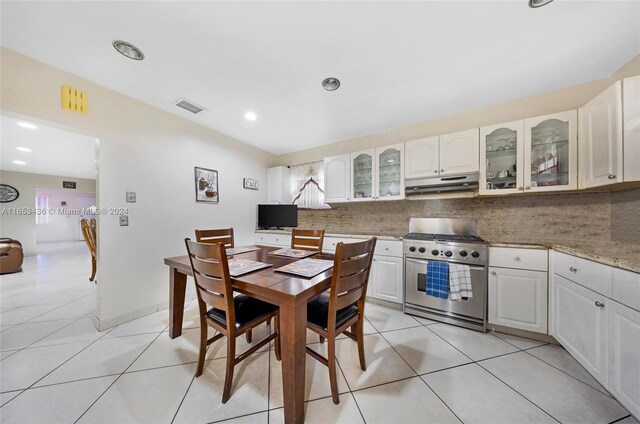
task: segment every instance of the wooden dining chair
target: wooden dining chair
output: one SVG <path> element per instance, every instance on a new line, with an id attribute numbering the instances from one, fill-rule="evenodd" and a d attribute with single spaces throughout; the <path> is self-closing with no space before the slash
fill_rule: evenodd
<path id="1" fill-rule="evenodd" d="M 97 259 L 96 236 L 96 223 L 95 219 L 87 220 L 89 219 L 83 218 L 80 221 L 82 233 L 88 248 L 91 255 L 92 265 L 92 271 L 90 276 L 89 281 L 94 281 L 97 270 Z"/>
<path id="2" fill-rule="evenodd" d="M 293 229 L 292 233 L 291 242 L 291 248 L 294 249 L 322 252 L 323 243 L 324 237 L 324 230 L 307 230 Z"/>
<path id="3" fill-rule="evenodd" d="M 200 319 L 200 346 L 196 377 L 200 376 L 203 372 L 206 351 L 208 346 L 223 337 L 227 336 L 226 372 L 222 400 L 226 404 L 230 397 L 235 366 L 275 338 L 275 356 L 280 361 L 280 348 L 278 306 L 242 294 L 234 297 L 225 246 L 220 243 L 214 244 L 194 242 L 187 238 L 185 242 L 195 281 Z M 236 338 L 272 317 L 275 322 L 275 331 L 267 337 L 240 355 L 236 356 Z M 208 326 L 218 331 L 213 337 L 208 338 Z"/>
<path id="4" fill-rule="evenodd" d="M 328 367 L 331 391 L 334 404 L 339 404 L 336 370 L 335 343 L 336 337 L 343 333 L 357 342 L 361 369 L 365 372 L 366 366 L 363 335 L 365 299 L 369 275 L 376 243 L 375 237 L 366 241 L 357 243 L 338 243 L 335 254 L 331 285 L 329 293 L 325 292 L 310 301 L 307 306 L 308 323 L 307 328 L 319 335 L 322 343 L 326 337 L 327 343 L 327 359 L 308 347 L 306 349 L 307 353 Z"/>
<path id="5" fill-rule="evenodd" d="M 234 248 L 234 235 L 233 228 L 229 228 L 227 229 L 195 230 L 196 241 L 203 243 L 221 243 L 227 248 Z"/>

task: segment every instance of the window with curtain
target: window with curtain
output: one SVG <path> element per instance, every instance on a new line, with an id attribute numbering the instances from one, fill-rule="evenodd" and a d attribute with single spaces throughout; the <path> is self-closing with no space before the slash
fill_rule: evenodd
<path id="1" fill-rule="evenodd" d="M 324 202 L 324 161 L 309 163 L 290 167 L 290 183 L 292 203 L 297 205 L 301 209 L 327 209 L 331 207 Z"/>
<path id="2" fill-rule="evenodd" d="M 49 195 L 36 195 L 35 201 L 36 205 L 36 224 L 45 224 L 49 223 L 49 215 L 48 211 L 49 207 Z"/>

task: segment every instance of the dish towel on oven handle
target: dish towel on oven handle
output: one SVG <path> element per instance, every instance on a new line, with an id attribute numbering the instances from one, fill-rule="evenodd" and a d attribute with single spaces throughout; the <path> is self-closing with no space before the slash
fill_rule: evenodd
<path id="1" fill-rule="evenodd" d="M 447 299 L 449 288 L 449 263 L 436 261 L 427 261 L 426 282 L 426 294 L 438 298 Z"/>
<path id="2" fill-rule="evenodd" d="M 473 297 L 472 290 L 470 268 L 468 265 L 451 263 L 449 266 L 449 299 L 454 301 L 465 300 Z"/>

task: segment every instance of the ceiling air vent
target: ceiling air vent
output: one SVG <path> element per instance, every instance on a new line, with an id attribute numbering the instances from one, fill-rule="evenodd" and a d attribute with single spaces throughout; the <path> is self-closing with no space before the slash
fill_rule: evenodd
<path id="1" fill-rule="evenodd" d="M 177 106 L 190 112 L 194 114 L 197 114 L 205 110 L 204 108 L 192 102 L 185 99 L 180 99 L 176 102 L 176 106 Z"/>

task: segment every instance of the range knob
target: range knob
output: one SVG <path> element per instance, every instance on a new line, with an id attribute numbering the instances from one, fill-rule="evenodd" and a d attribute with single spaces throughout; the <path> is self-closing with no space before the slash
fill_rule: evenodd
<path id="1" fill-rule="evenodd" d="M 425 253 L 426 249 L 424 247 L 420 247 L 419 250 L 420 253 Z"/>
<path id="2" fill-rule="evenodd" d="M 409 251 L 411 252 L 415 252 L 416 250 L 415 246 L 411 246 L 410 248 L 409 246 Z"/>
<path id="3" fill-rule="evenodd" d="M 446 251 L 445 254 L 445 256 L 450 257 L 454 254 L 450 251 Z"/>
<path id="4" fill-rule="evenodd" d="M 478 258 L 480 256 L 479 252 L 475 251 L 472 251 L 471 256 L 474 258 Z"/>
<path id="5" fill-rule="evenodd" d="M 467 255 L 468 254 L 466 250 L 463 250 L 459 252 L 459 255 L 462 257 L 466 257 Z"/>
<path id="6" fill-rule="evenodd" d="M 434 249 L 431 251 L 432 255 L 436 256 L 439 255 L 440 252 L 438 251 L 440 250 Z"/>

